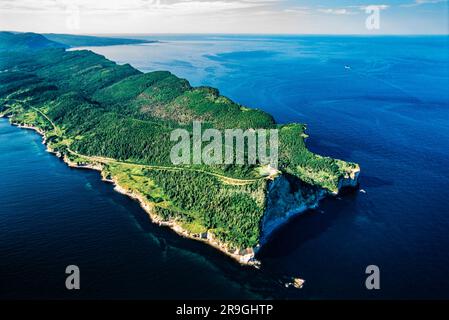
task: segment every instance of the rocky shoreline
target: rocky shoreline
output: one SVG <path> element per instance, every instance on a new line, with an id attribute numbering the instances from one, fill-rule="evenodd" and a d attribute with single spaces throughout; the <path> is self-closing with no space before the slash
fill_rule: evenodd
<path id="1" fill-rule="evenodd" d="M 241 250 L 231 250 L 228 245 L 217 240 L 211 232 L 207 232 L 202 234 L 193 234 L 184 229 L 177 221 L 165 221 L 155 214 L 151 202 L 147 201 L 143 196 L 136 192 L 123 187 L 112 177 L 106 177 L 101 163 L 90 164 L 90 163 L 80 165 L 71 161 L 67 156 L 50 148 L 47 143 L 45 132 L 38 128 L 32 126 L 15 123 L 10 120 L 11 124 L 20 128 L 36 131 L 43 139 L 42 143 L 46 146 L 47 151 L 54 154 L 65 162 L 71 168 L 96 170 L 100 172 L 102 176 L 102 181 L 110 183 L 114 185 L 114 190 L 136 200 L 149 216 L 152 222 L 162 226 L 167 227 L 183 237 L 203 242 L 219 250 L 241 264 L 258 267 L 261 263 L 254 257 L 262 245 L 266 243 L 275 230 L 286 223 L 293 217 L 306 211 L 317 207 L 321 199 L 328 195 L 335 195 L 335 193 L 330 193 L 321 189 L 307 196 L 294 194 L 285 194 L 286 197 L 294 197 L 288 201 L 293 202 L 286 206 L 286 211 L 273 213 L 269 211 L 269 206 L 267 206 L 267 210 L 262 219 L 262 226 L 261 237 L 258 245 L 254 248 L 249 248 Z M 339 189 L 349 187 L 356 187 L 358 184 L 358 180 L 360 169 L 358 168 L 339 181 Z M 268 194 L 271 194 L 276 187 L 285 184 L 285 179 L 282 175 L 270 183 Z M 273 205 L 279 205 L 281 203 L 278 198 Z M 0 117 L 4 117 L 4 114 L 0 114 Z"/>
<path id="2" fill-rule="evenodd" d="M 145 200 L 143 196 L 131 190 L 128 190 L 122 187 L 114 180 L 109 180 L 115 185 L 114 190 L 138 201 L 143 209 L 147 212 L 150 217 L 152 222 L 162 226 L 168 227 L 181 236 L 203 242 L 217 249 L 244 265 L 250 265 L 257 266 L 261 263 L 254 259 L 254 250 L 249 249 L 237 252 L 232 252 L 227 245 L 215 239 L 211 233 L 207 232 L 204 234 L 193 234 L 182 228 L 180 224 L 175 221 L 165 221 L 153 213 L 151 203 Z"/>
<path id="3" fill-rule="evenodd" d="M 113 178 L 108 178 L 103 174 L 102 175 L 102 181 L 113 184 L 114 186 L 114 190 L 131 198 L 139 202 L 140 205 L 149 216 L 152 222 L 161 226 L 167 227 L 183 237 L 203 242 L 219 250 L 233 259 L 243 265 L 259 266 L 260 262 L 255 259 L 255 253 L 253 249 L 249 249 L 231 252 L 227 245 L 217 240 L 212 233 L 208 232 L 205 234 L 192 234 L 183 228 L 175 221 L 163 221 L 153 212 L 151 203 L 144 199 L 144 197 L 134 191 L 125 189 Z M 97 171 L 103 173 L 103 166 L 99 163 L 95 164 L 86 164 L 80 165 L 70 160 L 67 156 L 55 151 L 50 148 L 46 142 L 45 132 L 40 129 L 33 126 L 20 124 L 12 122 L 10 124 L 20 128 L 34 131 L 41 135 L 43 139 L 42 143 L 46 146 L 46 151 L 55 155 L 67 164 L 69 167 L 79 169 L 88 169 Z M 0 114 L 0 118 L 4 116 Z"/>

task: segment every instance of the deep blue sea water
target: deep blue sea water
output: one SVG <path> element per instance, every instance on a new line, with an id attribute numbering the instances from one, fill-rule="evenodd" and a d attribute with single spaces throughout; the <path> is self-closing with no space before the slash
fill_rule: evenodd
<path id="1" fill-rule="evenodd" d="M 112 186 L 101 182 L 97 172 L 72 169 L 45 151 L 38 134 L 10 126 L 4 118 L 0 124 L 0 297 L 171 298 L 288 298 L 292 299 L 355 298 L 449 298 L 449 89 L 449 37 L 235 36 L 184 36 L 147 36 L 161 42 L 145 45 L 98 47 L 90 49 L 120 63 L 128 63 L 143 71 L 168 70 L 196 85 L 208 85 L 219 88 L 221 93 L 242 104 L 267 110 L 280 122 L 300 122 L 308 124 L 308 147 L 315 152 L 359 163 L 362 169 L 361 187 L 366 193 L 357 192 L 324 201 L 319 209 L 297 217 L 279 231 L 260 254 L 264 266 L 260 271 L 242 267 L 208 246 L 179 237 L 168 230 L 152 225 L 137 203 L 113 191 Z M 64 289 L 64 268 L 69 264 L 77 264 L 81 270 L 81 291 L 71 292 Z M 381 273 L 381 291 L 368 291 L 365 287 L 365 267 L 373 264 L 379 266 Z M 284 276 L 298 276 L 307 280 L 303 290 L 285 289 L 281 283 Z"/>

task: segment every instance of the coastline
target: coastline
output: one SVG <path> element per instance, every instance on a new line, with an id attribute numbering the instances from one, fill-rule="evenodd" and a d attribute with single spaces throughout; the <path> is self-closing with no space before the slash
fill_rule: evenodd
<path id="1" fill-rule="evenodd" d="M 110 180 L 103 175 L 103 165 L 99 163 L 97 164 L 93 164 L 79 165 L 73 162 L 66 156 L 52 150 L 47 144 L 45 133 L 44 131 L 34 126 L 18 124 L 10 121 L 10 124 L 19 128 L 28 130 L 32 130 L 42 136 L 42 144 L 46 146 L 46 151 L 53 154 L 59 158 L 71 168 L 80 169 L 85 169 L 94 170 L 100 172 L 102 177 L 102 181 L 113 184 L 116 192 L 123 194 L 134 200 L 138 201 L 141 207 L 148 215 L 151 221 L 159 226 L 168 227 L 179 235 L 189 239 L 200 241 L 209 245 L 220 251 L 242 265 L 258 267 L 261 263 L 255 259 L 255 251 L 250 249 L 242 250 L 246 254 L 241 254 L 241 252 L 231 252 L 226 244 L 222 243 L 213 237 L 212 233 L 207 233 L 207 237 L 202 237 L 202 235 L 192 234 L 183 228 L 175 221 L 163 221 L 153 212 L 151 203 L 149 201 L 145 200 L 143 196 L 134 191 L 123 188 L 112 176 Z M 0 114 L 0 118 L 6 117 L 4 114 Z"/>
<path id="2" fill-rule="evenodd" d="M 98 162 L 93 164 L 84 164 L 80 165 L 70 160 L 67 156 L 55 151 L 48 146 L 45 131 L 33 126 L 14 123 L 9 119 L 10 124 L 19 128 L 34 131 L 42 136 L 42 144 L 46 146 L 46 151 L 53 154 L 59 158 L 71 168 L 94 170 L 100 172 L 102 181 L 113 184 L 116 192 L 123 194 L 136 201 L 138 201 L 141 207 L 148 215 L 151 222 L 163 227 L 167 227 L 182 237 L 203 242 L 215 248 L 242 265 L 259 268 L 261 264 L 255 257 L 258 251 L 269 239 L 276 230 L 287 222 L 292 218 L 318 206 L 320 201 L 330 195 L 335 196 L 339 193 L 334 193 L 323 191 L 315 200 L 310 203 L 302 205 L 287 213 L 285 217 L 281 218 L 280 221 L 274 221 L 275 226 L 268 232 L 260 235 L 259 244 L 255 247 L 232 251 L 230 250 L 228 245 L 217 240 L 210 231 L 202 234 L 193 234 L 186 230 L 175 220 L 164 221 L 154 213 L 152 203 L 147 200 L 139 193 L 135 191 L 127 189 L 120 185 L 114 177 L 109 178 L 104 175 L 103 164 Z M 358 184 L 359 168 L 358 168 L 343 178 L 339 186 L 343 187 L 354 187 Z M 0 114 L 0 118 L 5 117 L 5 114 Z M 267 219 L 265 215 L 262 220 Z"/>

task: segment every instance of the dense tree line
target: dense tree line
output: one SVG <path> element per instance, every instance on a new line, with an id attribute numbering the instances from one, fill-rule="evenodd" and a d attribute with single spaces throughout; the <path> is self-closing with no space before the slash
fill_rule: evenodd
<path id="1" fill-rule="evenodd" d="M 176 217 L 190 222 L 195 220 L 206 228 L 211 230 L 225 242 L 230 243 L 240 248 L 255 246 L 259 240 L 260 225 L 265 206 L 264 198 L 266 182 L 262 180 L 244 186 L 231 185 L 221 182 L 219 178 L 199 172 L 189 171 L 170 171 L 146 170 L 144 174 L 154 181 L 164 192 L 176 208 L 181 208 L 186 211 L 181 215 L 174 209 L 164 208 L 165 216 L 171 218 Z"/>

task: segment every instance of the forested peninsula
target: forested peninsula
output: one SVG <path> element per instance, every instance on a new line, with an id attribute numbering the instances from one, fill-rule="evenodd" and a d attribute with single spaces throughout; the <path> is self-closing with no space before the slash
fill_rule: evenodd
<path id="1" fill-rule="evenodd" d="M 0 32 L 0 116 L 9 118 L 12 124 L 37 130 L 43 137 L 48 150 L 53 152 L 71 166 L 99 170 L 104 180 L 115 184 L 116 190 L 138 200 L 155 223 L 168 226 L 182 235 L 207 242 L 244 264 L 256 264 L 255 254 L 278 226 L 286 222 L 290 216 L 317 206 L 320 199 L 328 195 L 337 195 L 342 188 L 357 186 L 360 169 L 357 164 L 314 154 L 305 147 L 305 124 L 277 124 L 272 116 L 263 111 L 242 106 L 221 95 L 217 89 L 206 87 L 192 87 L 187 80 L 179 78 L 167 71 L 143 73 L 126 64 L 122 66 L 88 50 L 66 50 L 72 41 L 105 44 L 133 44 L 134 40 L 126 41 L 75 38 L 53 35 L 48 38 L 40 34 Z M 170 133 L 177 127 L 192 131 L 192 121 L 201 121 L 207 128 L 279 129 L 279 166 L 275 173 L 258 164 L 247 165 L 174 165 L 170 160 Z"/>

